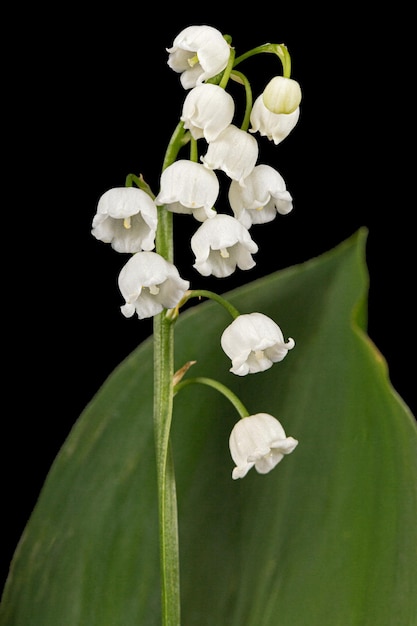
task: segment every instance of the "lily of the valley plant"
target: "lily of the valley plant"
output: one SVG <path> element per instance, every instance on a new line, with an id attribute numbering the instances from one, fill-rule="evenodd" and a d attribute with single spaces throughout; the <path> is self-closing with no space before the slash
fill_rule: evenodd
<path id="1" fill-rule="evenodd" d="M 173 219 L 195 221 L 195 230 L 190 243 L 195 258 L 194 269 L 203 276 L 225 277 L 254 267 L 258 246 L 251 234 L 251 225 L 268 223 L 293 210 L 292 198 L 280 173 L 260 159 L 257 135 L 265 137 L 276 145 L 285 139 L 297 123 L 300 112 L 301 91 L 298 83 L 290 77 L 291 69 L 290 55 L 284 44 L 265 44 L 236 56 L 230 37 L 209 26 L 199 25 L 186 28 L 176 36 L 171 47 L 167 48 L 169 68 L 178 73 L 185 95 L 178 123 L 168 143 L 158 189 L 153 191 L 141 175 L 128 174 L 124 186 L 107 190 L 99 200 L 91 231 L 98 240 L 110 244 L 115 251 L 130 255 L 119 276 L 118 283 L 124 301 L 120 310 L 125 317 L 154 318 L 154 416 L 159 502 L 162 617 L 164 626 L 180 626 L 179 552 L 175 479 L 169 443 L 174 397 L 191 383 L 209 385 L 224 395 L 237 411 L 239 419 L 231 428 L 229 443 L 233 463 L 232 479 L 244 478 L 251 468 L 264 475 L 296 448 L 298 441 L 287 433 L 278 418 L 262 411 L 262 406 L 247 408 L 231 390 L 213 378 L 188 377 L 192 360 L 174 373 L 174 329 L 181 308 L 192 298 L 212 298 L 230 313 L 232 320 L 219 338 L 220 345 L 230 360 L 230 371 L 237 376 L 258 375 L 283 360 L 295 346 L 294 338 L 286 338 L 278 323 L 260 311 L 240 312 L 219 294 L 203 289 L 194 289 L 174 264 Z M 277 73 L 253 102 L 250 82 L 240 68 L 246 58 L 263 53 L 275 54 L 279 63 Z M 231 80 L 242 85 L 243 119 L 236 119 L 235 101 L 227 90 Z M 229 178 L 228 207 L 219 201 L 220 184 L 219 169 Z"/>

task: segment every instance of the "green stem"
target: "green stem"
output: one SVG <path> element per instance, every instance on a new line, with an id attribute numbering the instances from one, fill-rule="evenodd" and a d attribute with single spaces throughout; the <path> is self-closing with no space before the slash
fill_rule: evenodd
<path id="1" fill-rule="evenodd" d="M 168 146 L 166 151 L 164 160 L 162 170 L 164 170 L 176 160 L 179 150 L 183 146 L 189 141 L 190 137 L 185 131 L 183 122 L 180 121 L 175 129 Z"/>
<path id="2" fill-rule="evenodd" d="M 191 136 L 190 145 L 190 161 L 197 163 L 198 161 L 198 151 L 197 140 L 192 137 Z"/>
<path id="3" fill-rule="evenodd" d="M 250 123 L 250 116 L 252 109 L 253 100 L 251 87 L 249 82 L 245 75 L 235 70 L 231 74 L 231 79 L 244 85 L 245 88 L 246 100 L 244 119 L 241 126 L 241 129 L 247 131 Z"/>
<path id="4" fill-rule="evenodd" d="M 125 183 L 125 187 L 132 187 L 134 182 L 137 187 L 146 192 L 153 199 L 155 199 L 155 196 L 152 191 L 149 185 L 146 183 L 141 174 L 139 177 L 132 173 L 127 175 Z"/>
<path id="5" fill-rule="evenodd" d="M 241 314 L 236 307 L 235 307 L 223 297 L 216 293 L 208 290 L 199 289 L 197 290 L 190 290 L 185 293 L 183 297 L 175 308 L 167 312 L 167 317 L 170 321 L 174 321 L 178 316 L 180 308 L 185 305 L 188 300 L 192 298 L 198 298 L 205 297 L 214 300 L 220 304 L 229 312 L 231 316 L 235 319 Z"/>
<path id="6" fill-rule="evenodd" d="M 180 598 L 179 553 L 177 507 L 175 476 L 170 444 L 170 428 L 172 419 L 173 393 L 172 383 L 174 371 L 174 349 L 173 326 L 162 313 L 154 317 L 154 420 L 158 487 L 159 532 L 160 548 L 162 619 L 163 626 L 180 626 Z"/>
<path id="7" fill-rule="evenodd" d="M 158 494 L 161 583 L 162 626 L 180 626 L 180 586 L 178 524 L 176 489 L 174 467 L 170 443 L 170 429 L 172 420 L 173 402 L 174 351 L 174 326 L 164 311 L 154 317 L 153 325 L 154 335 L 154 422 Z M 173 256 L 173 238 L 172 213 L 159 206 L 158 211 L 158 226 L 156 236 L 156 252 L 172 263 Z M 166 152 L 163 168 L 167 167 L 174 162 L 181 147 L 185 144 L 183 123 L 180 123 L 174 131 Z"/>
<path id="8" fill-rule="evenodd" d="M 231 47 L 230 51 L 228 63 L 224 71 L 223 75 L 219 84 L 220 87 L 224 89 L 226 88 L 234 63 L 235 57 L 235 50 Z"/>
<path id="9" fill-rule="evenodd" d="M 234 62 L 234 67 L 235 67 L 242 62 L 248 58 L 257 54 L 266 53 L 272 53 L 277 55 L 280 59 L 282 64 L 283 70 L 283 75 L 289 78 L 291 75 L 291 59 L 287 47 L 283 44 L 272 44 L 268 43 L 263 45 L 256 47 L 250 50 L 236 58 Z"/>
<path id="10" fill-rule="evenodd" d="M 174 388 L 174 393 L 176 394 L 183 388 L 191 384 L 203 384 L 214 388 L 227 398 L 233 405 L 241 418 L 247 417 L 251 414 L 249 412 L 237 396 L 225 385 L 213 379 L 205 377 L 196 377 L 194 378 L 186 379 L 178 383 Z"/>

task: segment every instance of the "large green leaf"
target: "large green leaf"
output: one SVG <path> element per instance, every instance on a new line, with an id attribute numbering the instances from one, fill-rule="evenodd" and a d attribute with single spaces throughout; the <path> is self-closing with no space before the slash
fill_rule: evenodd
<path id="1" fill-rule="evenodd" d="M 274 414 L 300 445 L 268 475 L 260 476 L 253 470 L 242 480 L 232 481 L 228 436 L 238 417 L 226 399 L 211 388 L 190 385 L 176 397 L 172 436 L 178 484 L 183 624 L 187 626 L 417 626 L 417 432 L 414 418 L 389 383 L 386 362 L 365 333 L 368 278 L 365 263 L 366 231 L 362 230 L 335 249 L 304 264 L 271 275 L 228 294 L 241 312 L 260 311 L 274 318 L 297 345 L 283 361 L 264 373 L 239 378 L 227 371 L 230 365 L 219 344 L 220 334 L 231 319 L 215 302 L 196 305 L 181 315 L 176 327 L 176 366 L 195 359 L 192 375 L 214 377 L 230 386 L 253 413 L 262 411 Z M 152 413 L 152 340 L 148 339 L 115 370 L 80 417 L 54 463 L 14 557 L 2 601 L 1 626 L 159 626 L 159 563 Z"/>

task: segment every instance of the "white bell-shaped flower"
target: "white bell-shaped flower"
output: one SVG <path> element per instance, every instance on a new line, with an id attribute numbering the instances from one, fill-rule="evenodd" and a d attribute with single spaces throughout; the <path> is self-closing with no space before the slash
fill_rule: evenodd
<path id="1" fill-rule="evenodd" d="M 229 438 L 229 445 L 231 456 L 236 466 L 232 472 L 232 479 L 243 478 L 253 466 L 259 474 L 265 474 L 269 472 L 283 459 L 284 455 L 290 454 L 298 445 L 298 441 L 292 437 L 287 437 L 283 427 L 279 421 L 271 415 L 266 413 L 260 413 L 240 419 L 234 426 Z"/>
<path id="2" fill-rule="evenodd" d="M 296 125 L 298 121 L 300 113 L 300 108 L 298 107 L 291 113 L 287 114 L 283 113 L 273 113 L 264 104 L 262 94 L 255 100 L 250 117 L 251 127 L 248 131 L 254 133 L 259 132 L 261 136 L 265 136 L 276 145 L 283 141 L 290 133 Z"/>
<path id="3" fill-rule="evenodd" d="M 256 264 L 251 255 L 258 251 L 258 246 L 252 239 L 248 231 L 240 222 L 230 215 L 218 214 L 214 217 L 202 223 L 191 239 L 191 247 L 195 255 L 195 263 L 193 267 L 204 276 L 214 275 L 219 278 L 226 277 L 232 274 L 238 266 L 241 270 L 248 270 Z"/>
<path id="4" fill-rule="evenodd" d="M 110 243 L 113 249 L 122 253 L 133 253 L 144 250 L 149 251 L 154 248 L 155 236 L 157 225 L 157 208 L 151 197 L 143 190 L 133 187 L 123 187 L 119 188 L 113 188 L 104 193 L 100 198 L 97 207 L 97 211 L 92 222 L 92 235 L 105 243 Z"/>
<path id="5" fill-rule="evenodd" d="M 239 184 L 244 185 L 244 180 L 252 171 L 255 166 L 258 156 L 259 150 L 257 142 L 255 138 L 247 132 L 240 129 L 231 123 L 226 129 L 221 132 L 215 140 L 209 143 L 207 153 L 200 158 L 204 165 L 210 169 L 219 169 L 225 172 L 230 178 L 239 182 Z"/>
<path id="6" fill-rule="evenodd" d="M 220 31 L 210 26 L 204 25 L 188 26 L 176 36 L 171 47 L 166 49 L 169 54 L 168 66 L 176 72 L 181 74 L 180 80 L 183 87 L 189 89 L 216 75 L 225 69 L 230 55 L 230 48 Z"/>
<path id="7" fill-rule="evenodd" d="M 159 313 L 165 308 L 174 308 L 185 294 L 189 287 L 189 282 L 181 278 L 176 267 L 157 253 L 144 251 L 134 254 L 123 267 L 119 275 L 118 283 L 121 293 L 125 300 L 125 304 L 120 308 L 125 317 L 130 317 L 136 312 L 140 319 L 151 317 Z"/>
<path id="8" fill-rule="evenodd" d="M 174 213 L 192 214 L 198 221 L 202 222 L 215 216 L 216 212 L 213 208 L 219 193 L 219 182 L 215 173 L 205 168 L 202 164 L 183 159 L 176 161 L 170 165 L 162 172 L 160 180 L 160 190 L 155 200 L 156 205 L 165 205 L 166 209 Z"/>
<path id="9" fill-rule="evenodd" d="M 235 216 L 246 228 L 250 228 L 252 224 L 261 224 L 269 222 L 275 218 L 277 213 L 286 214 L 292 210 L 293 206 L 292 198 L 286 188 L 285 181 L 279 172 L 267 164 L 258 164 L 252 171 L 245 180 L 245 187 L 239 185 L 236 181 L 232 181 L 229 188 L 228 199 Z"/>
<path id="10" fill-rule="evenodd" d="M 282 113 L 289 114 L 296 110 L 299 106 L 302 99 L 301 88 L 298 82 L 293 79 L 282 76 L 276 76 L 270 80 L 262 95 L 265 106 L 272 112 L 278 114 Z"/>
<path id="11" fill-rule="evenodd" d="M 183 105 L 181 119 L 184 123 L 184 128 L 189 130 L 194 139 L 205 138 L 207 142 L 213 141 L 232 121 L 235 109 L 234 101 L 231 95 L 222 88 L 217 85 L 211 84 L 203 84 L 197 86 L 188 92 Z"/>
<path id="12" fill-rule="evenodd" d="M 223 332 L 221 338 L 221 347 L 232 362 L 231 372 L 239 376 L 261 372 L 268 369 L 276 362 L 282 361 L 290 350 L 295 346 L 294 340 L 290 337 L 286 343 L 283 334 L 279 326 L 270 318 L 262 313 L 255 312 L 248 314 L 240 314 Z"/>

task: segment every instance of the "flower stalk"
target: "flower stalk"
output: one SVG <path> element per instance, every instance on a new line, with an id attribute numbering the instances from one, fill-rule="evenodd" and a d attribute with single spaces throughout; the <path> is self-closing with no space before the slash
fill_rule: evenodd
<path id="1" fill-rule="evenodd" d="M 173 324 L 167 320 L 163 312 L 154 317 L 154 421 L 158 488 L 159 533 L 160 549 L 162 620 L 163 626 L 180 626 L 180 592 L 179 557 L 177 507 L 175 475 L 170 443 L 170 428 L 172 419 L 173 399 L 174 350 Z"/>
<path id="2" fill-rule="evenodd" d="M 250 50 L 236 58 L 234 62 L 233 67 L 235 67 L 242 62 L 248 58 L 257 54 L 266 53 L 272 53 L 277 55 L 281 61 L 283 68 L 283 76 L 290 77 L 291 73 L 291 58 L 288 52 L 287 47 L 283 44 L 274 44 L 268 43 L 263 45 L 256 47 Z"/>
<path id="3" fill-rule="evenodd" d="M 248 417 L 250 414 L 246 407 L 236 395 L 225 385 L 216 380 L 206 377 L 195 377 L 179 381 L 180 382 L 174 386 L 174 394 L 176 395 L 180 390 L 189 385 L 194 384 L 202 384 L 213 388 L 216 390 L 229 400 L 236 410 L 241 418 Z"/>
<path id="4" fill-rule="evenodd" d="M 180 626 L 180 584 L 178 527 L 175 473 L 170 441 L 170 429 L 172 420 L 173 404 L 174 352 L 174 324 L 165 316 L 167 312 L 163 311 L 153 318 L 154 355 L 153 363 L 154 371 L 154 400 L 153 411 L 157 473 L 161 584 L 162 626 Z M 173 240 L 172 213 L 158 206 L 158 223 L 155 242 L 156 251 L 171 263 L 173 256 Z M 163 165 L 163 170 L 174 162 L 183 143 L 184 128 L 181 122 L 174 131 L 167 149 Z"/>
<path id="5" fill-rule="evenodd" d="M 188 290 L 175 308 L 172 309 L 167 312 L 167 318 L 173 322 L 178 317 L 180 308 L 185 305 L 188 300 L 192 298 L 206 298 L 214 300 L 222 306 L 229 312 L 233 319 L 236 319 L 240 314 L 238 310 L 227 300 L 217 293 L 203 289 L 199 289 L 195 290 Z"/>

